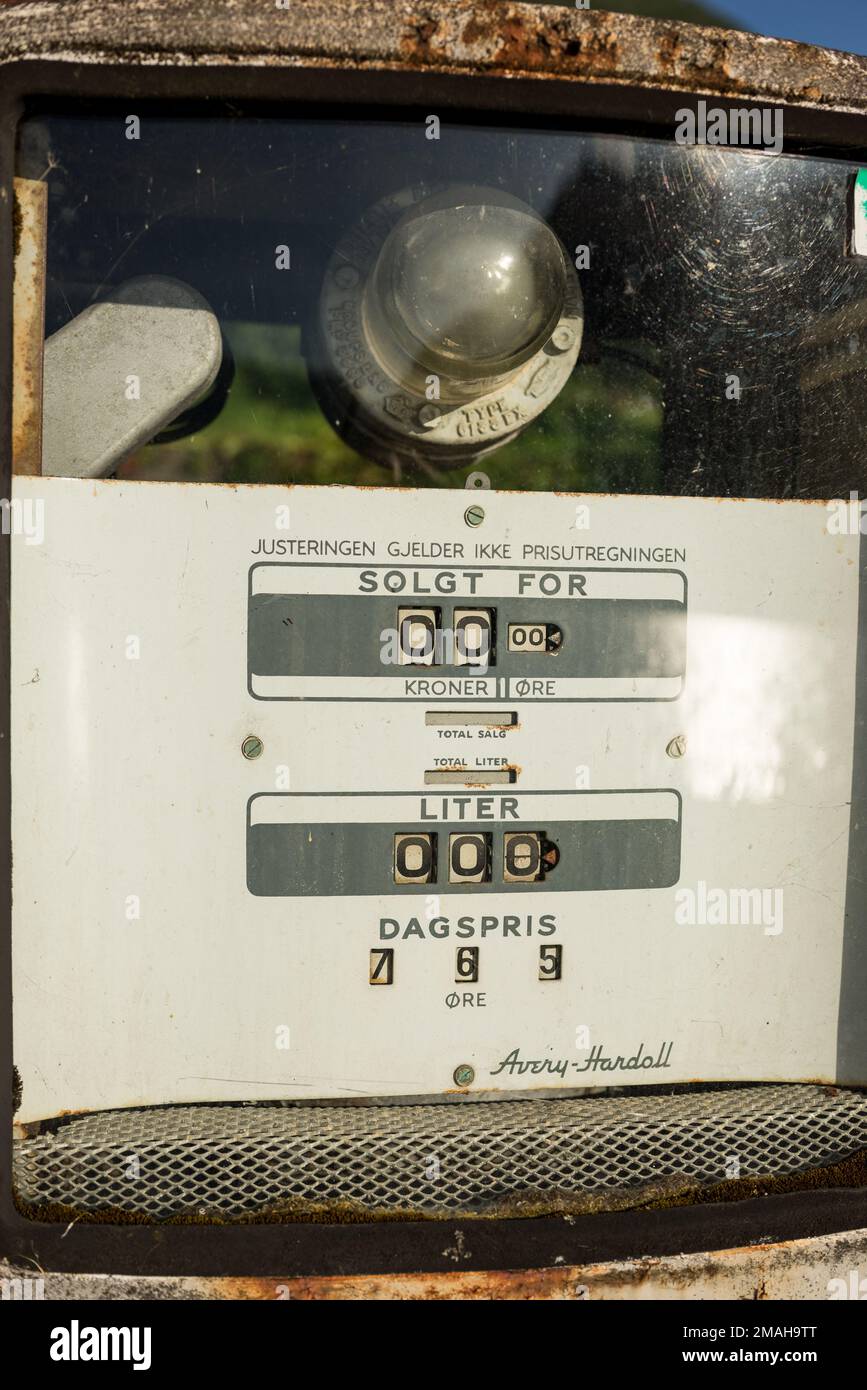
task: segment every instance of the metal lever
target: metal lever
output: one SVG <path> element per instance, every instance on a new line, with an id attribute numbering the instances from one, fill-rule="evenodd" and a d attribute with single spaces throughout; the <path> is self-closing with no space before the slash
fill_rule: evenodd
<path id="1" fill-rule="evenodd" d="M 184 282 L 156 275 L 131 279 L 74 318 L 46 341 L 44 355 L 42 472 L 47 476 L 103 477 L 206 393 L 217 376 L 223 355 L 219 322 L 205 299 Z"/>

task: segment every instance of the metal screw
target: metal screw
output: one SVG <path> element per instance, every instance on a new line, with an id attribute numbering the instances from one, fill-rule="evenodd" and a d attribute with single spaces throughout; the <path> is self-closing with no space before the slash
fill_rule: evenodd
<path id="1" fill-rule="evenodd" d="M 471 527 L 477 527 L 481 525 L 485 518 L 485 513 L 482 506 L 474 505 L 467 508 L 464 514 L 464 518 L 467 525 Z"/>
<path id="2" fill-rule="evenodd" d="M 263 751 L 263 744 L 261 739 L 257 736 L 247 736 L 244 740 L 241 746 L 241 750 L 244 757 L 248 759 L 253 759 L 259 757 Z"/>
<path id="3" fill-rule="evenodd" d="M 473 1067 L 468 1064 L 461 1064 L 455 1070 L 453 1074 L 453 1078 L 456 1084 L 460 1087 L 468 1086 L 473 1082 L 475 1075 Z"/>
<path id="4" fill-rule="evenodd" d="M 675 758 L 679 758 L 684 756 L 686 749 L 686 736 L 682 734 L 671 739 L 666 748 L 666 752 L 669 757 Z"/>
<path id="5" fill-rule="evenodd" d="M 565 352 L 573 345 L 575 336 L 572 329 L 564 325 L 560 325 L 554 331 L 551 338 L 551 343 L 558 351 Z"/>
<path id="6" fill-rule="evenodd" d="M 440 408 L 432 404 L 428 404 L 420 408 L 417 417 L 419 423 L 423 426 L 430 427 L 437 423 L 441 414 Z"/>
<path id="7" fill-rule="evenodd" d="M 490 489 L 491 483 L 489 475 L 482 471 L 472 471 L 467 477 L 465 484 L 465 489 Z"/>

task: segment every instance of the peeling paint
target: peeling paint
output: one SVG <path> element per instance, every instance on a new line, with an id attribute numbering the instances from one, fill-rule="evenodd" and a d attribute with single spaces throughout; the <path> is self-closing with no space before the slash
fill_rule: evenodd
<path id="1" fill-rule="evenodd" d="M 45 183 L 17 178 L 14 183 L 13 377 L 13 409 L 12 438 L 13 472 L 20 474 L 37 475 L 41 473 L 42 433 L 42 371 L 47 189 Z"/>
<path id="2" fill-rule="evenodd" d="M 398 0 L 306 0 L 283 11 L 255 0 L 236 0 L 228 5 L 179 5 L 173 0 L 79 0 L 71 6 L 43 2 L 0 10 L 0 62 L 49 57 L 60 63 L 198 66 L 246 62 L 268 67 L 334 67 L 344 69 L 425 70 L 621 84 L 853 111 L 867 111 L 867 59 L 797 43 L 708 27 L 606 12 L 491 0 L 487 3 Z"/>

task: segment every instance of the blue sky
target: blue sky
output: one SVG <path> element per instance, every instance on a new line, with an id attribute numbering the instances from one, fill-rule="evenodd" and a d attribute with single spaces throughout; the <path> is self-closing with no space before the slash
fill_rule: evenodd
<path id="1" fill-rule="evenodd" d="M 709 0 L 713 8 L 721 15 L 730 15 L 745 27 L 758 32 L 863 54 L 867 54 L 867 0 Z"/>

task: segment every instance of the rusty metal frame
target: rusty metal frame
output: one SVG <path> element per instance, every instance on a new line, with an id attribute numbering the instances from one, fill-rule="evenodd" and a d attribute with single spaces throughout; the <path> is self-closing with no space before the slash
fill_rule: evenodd
<path id="1" fill-rule="evenodd" d="M 43 325 L 44 317 L 47 208 L 47 186 L 45 182 L 16 177 L 13 186 L 14 212 L 16 241 L 13 286 L 13 326 L 14 330 L 12 408 L 12 467 L 15 474 L 40 475 L 42 470 Z"/>
<path id="2" fill-rule="evenodd" d="M 515 124 L 620 130 L 671 138 L 675 113 L 687 97 L 712 96 L 720 106 L 748 100 L 785 108 L 786 148 L 867 158 L 867 59 L 752 36 L 587 10 L 480 0 L 303 0 L 284 10 L 258 1 L 83 0 L 67 5 L 43 1 L 0 8 L 0 497 L 11 495 L 12 195 L 16 128 L 30 101 L 92 107 L 110 101 L 206 102 L 214 114 L 224 102 L 304 108 L 307 114 L 364 109 L 377 116 L 435 111 Z M 256 1279 L 530 1270 L 724 1249 L 867 1228 L 867 1189 L 816 1190 L 715 1205 L 538 1219 L 481 1219 L 465 1224 L 467 1260 L 450 1224 L 437 1221 L 241 1226 L 137 1226 L 40 1224 L 22 1218 L 11 1200 L 11 942 L 9 545 L 0 549 L 0 865 L 0 1258 L 49 1270 Z"/>

